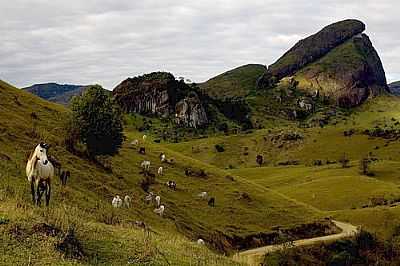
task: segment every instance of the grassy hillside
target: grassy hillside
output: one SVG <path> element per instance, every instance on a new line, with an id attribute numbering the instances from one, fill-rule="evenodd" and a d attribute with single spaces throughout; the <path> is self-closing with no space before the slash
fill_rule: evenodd
<path id="1" fill-rule="evenodd" d="M 50 103 L 2 82 L 0 87 L 0 196 L 2 203 L 0 207 L 0 224 L 1 252 L 0 261 L 4 264 L 19 264 L 29 262 L 37 264 L 94 264 L 119 265 L 130 261 L 160 265 L 167 264 L 165 258 L 171 265 L 186 265 L 201 261 L 206 265 L 233 265 L 233 261 L 215 254 L 216 250 L 233 251 L 238 241 L 257 234 L 274 232 L 276 226 L 291 228 L 321 220 L 325 215 L 313 208 L 260 185 L 234 175 L 228 178 L 228 172 L 172 150 L 162 144 L 153 143 L 150 137 L 144 145 L 147 152 L 145 156 L 138 154 L 137 148 L 129 145 L 132 139 L 141 137 L 141 133 L 133 130 L 126 131 L 127 140 L 118 156 L 108 159 L 112 171 L 67 152 L 63 146 L 63 124 L 69 111 L 62 106 Z M 66 188 L 61 187 L 58 179 L 54 180 L 50 208 L 39 208 L 32 206 L 28 183 L 24 172 L 27 153 L 42 140 L 53 145 L 49 152 L 61 161 L 64 169 L 71 170 L 71 178 Z M 142 179 L 139 164 L 145 159 L 151 160 L 153 173 L 160 164 L 158 156 L 161 151 L 165 152 L 168 158 L 175 158 L 175 165 L 165 165 L 165 176 L 159 177 L 151 190 L 159 194 L 166 207 L 165 219 L 153 214 L 154 207 L 146 205 L 143 200 L 145 195 L 139 184 Z M 69 228 L 74 228 L 78 239 L 82 244 L 85 256 L 81 259 L 70 259 L 55 248 Z M 133 196 L 133 208 L 113 209 L 110 201 L 115 194 Z M 207 207 L 207 202 L 199 200 L 195 195 L 206 190 L 216 199 L 216 207 Z M 143 221 L 155 232 L 148 235 L 131 225 L 137 220 Z M 202 168 L 206 174 L 205 178 L 184 175 L 187 167 L 199 172 Z M 167 189 L 164 183 L 168 180 L 175 180 L 179 186 L 176 192 Z M 42 222 L 52 227 L 58 232 L 50 235 L 41 226 Z M 196 245 L 193 241 L 201 237 L 207 242 L 207 248 Z"/>
<path id="2" fill-rule="evenodd" d="M 293 125 L 267 130 L 257 130 L 250 134 L 213 138 L 175 144 L 170 144 L 170 148 L 219 167 L 229 169 L 232 174 L 240 176 L 254 183 L 277 192 L 322 211 L 327 215 L 362 226 L 384 237 L 391 234 L 399 220 L 397 203 L 400 195 L 399 185 L 400 153 L 399 135 L 400 131 L 400 102 L 396 96 L 382 96 L 370 100 L 358 108 L 354 109 L 345 116 L 335 117 L 335 122 L 322 128 L 298 128 Z M 376 160 L 370 164 L 371 176 L 360 175 L 359 164 L 360 159 L 368 155 Z M 266 161 L 263 167 L 258 167 L 255 160 L 256 154 L 262 154 Z M 350 161 L 348 168 L 343 168 L 339 162 L 344 153 Z M 225 147 L 224 152 L 217 152 L 215 148 L 216 143 Z"/>
<path id="3" fill-rule="evenodd" d="M 242 97 L 246 96 L 255 89 L 257 79 L 266 71 L 266 67 L 264 65 L 254 64 L 248 64 L 234 69 L 221 74 L 211 79 L 204 83 L 198 85 L 209 95 L 214 98 L 223 99 L 223 98 Z"/>

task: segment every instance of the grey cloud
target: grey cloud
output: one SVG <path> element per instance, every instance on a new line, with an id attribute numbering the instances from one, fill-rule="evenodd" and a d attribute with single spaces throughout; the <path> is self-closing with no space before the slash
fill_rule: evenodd
<path id="1" fill-rule="evenodd" d="M 0 3 L 0 34 L 1 38 L 0 61 L 0 78 L 21 87 L 35 83 L 53 81 L 63 83 L 86 84 L 99 83 L 110 89 L 127 77 L 158 70 L 163 70 L 200 82 L 220 73 L 243 64 L 252 63 L 271 64 L 289 48 L 299 40 L 317 31 L 327 24 L 346 18 L 359 18 L 367 24 L 367 31 L 381 56 L 389 80 L 400 80 L 400 40 L 396 26 L 400 24 L 400 18 L 397 14 L 400 9 L 400 3 L 396 0 L 377 1 L 373 0 L 362 1 L 328 0 L 323 1 L 255 0 L 228 0 L 178 1 L 166 0 L 162 1 L 150 0 L 144 1 L 116 0 L 71 0 L 67 1 L 55 0 L 15 0 Z"/>

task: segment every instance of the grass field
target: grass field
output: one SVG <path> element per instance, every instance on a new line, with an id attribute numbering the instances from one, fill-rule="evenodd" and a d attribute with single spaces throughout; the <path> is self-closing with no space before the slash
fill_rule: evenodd
<path id="1" fill-rule="evenodd" d="M 229 252 L 235 249 L 233 239 L 271 232 L 274 227 L 289 228 L 321 220 L 326 216 L 313 207 L 240 177 L 181 152 L 170 149 L 169 145 L 153 143 L 151 137 L 139 145 L 146 147 L 146 156 L 141 155 L 129 143 L 135 138 L 141 139 L 142 134 L 132 129 L 125 132 L 127 139 L 118 155 L 108 159 L 112 172 L 83 158 L 78 157 L 66 151 L 63 144 L 63 126 L 69 111 L 61 106 L 47 102 L 2 82 L 0 86 L 0 219 L 1 257 L 0 261 L 4 264 L 64 264 L 90 264 L 119 265 L 131 260 L 142 260 L 150 265 L 166 265 L 166 259 L 173 265 L 225 265 L 234 265 L 231 260 L 216 254 L 216 250 Z M 53 144 L 49 152 L 62 162 L 63 168 L 71 171 L 71 178 L 67 187 L 62 189 L 57 178 L 54 182 L 50 208 L 32 207 L 28 183 L 24 172 L 27 155 L 41 140 Z M 174 158 L 176 163 L 172 165 L 164 165 L 165 176 L 159 177 L 151 190 L 159 194 L 166 207 L 165 219 L 153 214 L 154 207 L 146 205 L 143 200 L 145 193 L 138 185 L 142 178 L 139 165 L 145 159 L 152 161 L 152 172 L 160 165 L 158 156 L 161 151 L 165 152 L 168 158 Z M 69 259 L 54 247 L 70 227 L 75 228 L 77 238 L 81 241 L 85 255 L 84 259 L 77 260 Z M 134 206 L 130 209 L 112 209 L 111 200 L 115 194 L 132 196 Z M 57 236 L 49 236 L 33 228 L 43 222 L 62 231 Z M 131 225 L 137 220 L 143 221 L 156 232 L 147 236 Z M 206 201 L 199 200 L 196 195 L 207 190 L 216 200 L 216 207 L 208 207 Z M 204 178 L 186 176 L 184 172 L 189 167 L 195 171 L 204 170 L 208 175 Z M 179 186 L 176 192 L 168 189 L 164 184 L 167 180 L 175 180 Z M 205 239 L 207 248 L 194 244 L 199 237 Z"/>

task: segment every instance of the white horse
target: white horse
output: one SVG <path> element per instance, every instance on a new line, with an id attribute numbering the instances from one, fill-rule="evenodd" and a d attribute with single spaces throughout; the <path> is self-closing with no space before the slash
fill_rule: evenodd
<path id="1" fill-rule="evenodd" d="M 51 147 L 47 144 L 42 142 L 36 146 L 36 147 L 31 153 L 28 159 L 26 167 L 26 172 L 27 178 L 31 185 L 31 189 L 32 199 L 34 204 L 40 205 L 40 201 L 43 194 L 45 191 L 46 206 L 50 205 L 49 204 L 51 192 L 51 180 L 54 176 L 54 167 L 48 159 L 47 154 L 47 150 Z"/>

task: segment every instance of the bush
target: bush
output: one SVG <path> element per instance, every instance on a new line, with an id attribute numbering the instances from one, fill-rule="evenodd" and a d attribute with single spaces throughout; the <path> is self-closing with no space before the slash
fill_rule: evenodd
<path id="1" fill-rule="evenodd" d="M 215 148 L 218 152 L 224 152 L 225 150 L 224 146 L 221 144 L 217 144 L 216 143 Z"/>
<path id="2" fill-rule="evenodd" d="M 83 143 L 90 157 L 93 158 L 98 155 L 113 155 L 117 153 L 123 142 L 123 133 L 122 114 L 119 108 L 101 86 L 97 85 L 89 87 L 81 97 L 74 97 L 71 104 L 72 110 L 72 116 L 69 122 L 68 129 L 69 135 L 65 143 L 72 149 L 77 142 Z"/>

